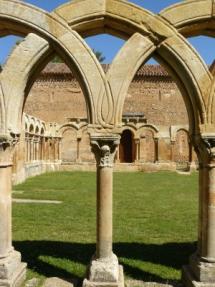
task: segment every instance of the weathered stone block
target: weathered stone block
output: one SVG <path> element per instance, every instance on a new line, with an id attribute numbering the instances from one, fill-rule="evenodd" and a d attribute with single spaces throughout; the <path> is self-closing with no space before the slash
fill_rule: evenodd
<path id="1" fill-rule="evenodd" d="M 118 269 L 118 280 L 115 282 L 106 281 L 106 282 L 93 281 L 85 279 L 83 282 L 83 287 L 124 287 L 124 278 L 122 265 L 121 267 L 119 264 Z"/>

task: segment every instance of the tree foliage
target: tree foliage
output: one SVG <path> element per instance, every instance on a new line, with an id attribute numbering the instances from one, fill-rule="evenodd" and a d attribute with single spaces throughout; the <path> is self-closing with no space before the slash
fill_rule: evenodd
<path id="1" fill-rule="evenodd" d="M 101 51 L 96 51 L 98 50 L 93 49 L 93 51 L 96 57 L 101 64 L 106 58 L 105 59 L 105 55 L 104 57 Z"/>
<path id="2" fill-rule="evenodd" d="M 93 49 L 93 52 L 97 58 L 100 63 L 102 63 L 105 59 L 105 55 L 104 57 L 101 51 L 96 51 L 98 50 Z M 52 60 L 53 63 L 62 63 L 63 61 L 60 57 L 59 55 L 58 57 L 57 53 Z"/>

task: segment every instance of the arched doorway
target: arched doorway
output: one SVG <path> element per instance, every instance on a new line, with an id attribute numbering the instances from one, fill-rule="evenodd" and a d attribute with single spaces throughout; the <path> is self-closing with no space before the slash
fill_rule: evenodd
<path id="1" fill-rule="evenodd" d="M 130 163 L 134 162 L 134 158 L 135 154 L 134 149 L 134 141 L 132 132 L 129 130 L 124 130 L 121 136 L 121 139 L 119 149 L 120 162 L 123 163 Z"/>

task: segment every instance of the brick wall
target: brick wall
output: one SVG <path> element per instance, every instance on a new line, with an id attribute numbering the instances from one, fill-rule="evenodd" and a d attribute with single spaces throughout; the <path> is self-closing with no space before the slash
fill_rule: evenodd
<path id="1" fill-rule="evenodd" d="M 160 73 L 157 75 L 145 75 L 150 72 L 150 68 L 148 72 L 141 73 L 139 71 L 130 86 L 124 107 L 124 112 L 144 112 L 149 123 L 157 125 L 166 125 L 164 126 L 187 124 L 188 122 L 185 106 L 181 95 L 176 85 L 168 75 Z M 48 74 L 42 75 L 34 85 L 27 99 L 25 107 L 25 112 L 41 119 L 47 122 L 56 122 L 60 124 L 65 123 L 67 118 L 72 117 L 87 117 L 87 113 L 84 96 L 78 83 L 68 71 L 68 77 L 62 77 L 59 70 L 59 74 L 49 72 Z"/>

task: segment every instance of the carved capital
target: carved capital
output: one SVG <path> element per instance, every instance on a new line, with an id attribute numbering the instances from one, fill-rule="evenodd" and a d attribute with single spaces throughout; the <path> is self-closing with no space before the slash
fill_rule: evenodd
<path id="1" fill-rule="evenodd" d="M 15 145 L 16 145 L 19 140 L 19 135 L 13 135 L 15 134 L 7 135 L 0 134 L 0 167 L 4 167 L 11 166 L 12 164 L 12 159 Z"/>
<path id="2" fill-rule="evenodd" d="M 95 156 L 98 168 L 99 167 L 113 167 L 114 160 L 117 146 L 119 145 L 120 141 L 120 136 L 118 135 L 91 135 L 91 142 L 92 150 Z"/>
<path id="3" fill-rule="evenodd" d="M 206 136 L 202 137 L 202 139 L 203 143 L 207 150 L 208 154 L 211 159 L 211 160 L 215 160 L 215 136 Z"/>
<path id="4" fill-rule="evenodd" d="M 19 141 L 20 135 L 11 134 L 10 136 L 8 135 L 6 135 L 0 134 L 0 151 L 3 151 L 9 148 L 13 148 L 17 143 Z"/>

